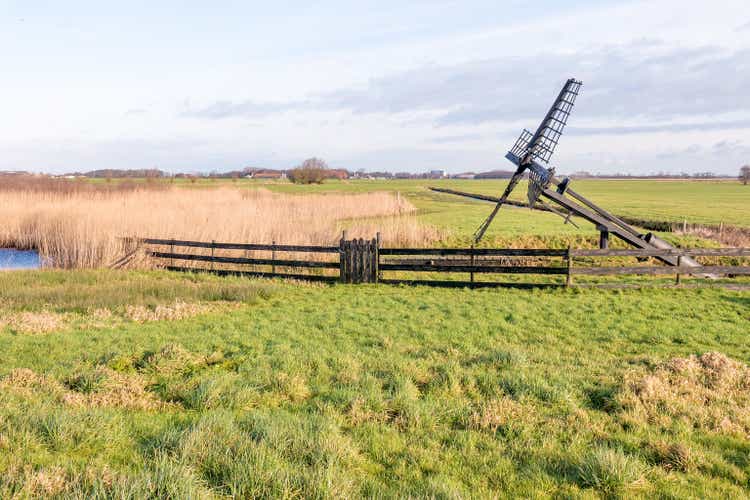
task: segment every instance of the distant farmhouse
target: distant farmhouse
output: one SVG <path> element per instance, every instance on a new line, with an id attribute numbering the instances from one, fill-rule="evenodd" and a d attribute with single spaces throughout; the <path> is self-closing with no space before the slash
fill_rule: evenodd
<path id="1" fill-rule="evenodd" d="M 247 178 L 263 180 L 279 180 L 286 179 L 287 175 L 285 171 L 276 170 L 268 169 L 261 169 L 257 170 L 254 170 L 248 173 L 244 176 Z"/>
<path id="2" fill-rule="evenodd" d="M 326 172 L 326 178 L 336 179 L 343 180 L 347 179 L 351 176 L 348 171 L 344 169 L 328 169 Z"/>
<path id="3" fill-rule="evenodd" d="M 465 173 L 457 174 L 452 176 L 452 178 L 457 179 L 473 179 L 476 177 L 476 173 L 472 172 L 467 172 Z"/>

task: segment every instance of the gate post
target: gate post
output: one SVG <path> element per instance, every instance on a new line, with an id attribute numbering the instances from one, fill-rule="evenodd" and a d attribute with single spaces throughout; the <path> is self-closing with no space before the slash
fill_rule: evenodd
<path id="1" fill-rule="evenodd" d="M 348 256 L 346 236 L 347 236 L 347 232 L 344 229 L 339 245 L 339 269 L 340 273 L 339 280 L 342 283 L 348 283 L 348 275 L 347 264 Z"/>

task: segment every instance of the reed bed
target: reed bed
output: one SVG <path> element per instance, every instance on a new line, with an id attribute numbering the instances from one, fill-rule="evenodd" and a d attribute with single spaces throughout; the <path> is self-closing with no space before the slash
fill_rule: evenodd
<path id="1" fill-rule="evenodd" d="M 146 184 L 117 188 L 106 185 L 95 188 L 51 184 L 51 189 L 0 188 L 0 247 L 38 250 L 51 266 L 66 268 L 94 268 L 107 266 L 121 258 L 128 250 L 124 237 L 146 237 L 206 241 L 316 245 L 336 244 L 344 227 L 350 236 L 372 238 L 378 231 L 385 245 L 421 245 L 440 239 L 442 235 L 435 229 L 417 221 L 414 206 L 405 199 L 388 193 L 291 195 L 276 193 L 263 189 L 244 190 L 233 188 L 201 189 L 183 189 L 157 184 L 150 186 Z"/>

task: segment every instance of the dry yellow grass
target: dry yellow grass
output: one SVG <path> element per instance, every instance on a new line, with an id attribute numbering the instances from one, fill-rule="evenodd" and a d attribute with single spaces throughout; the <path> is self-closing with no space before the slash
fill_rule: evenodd
<path id="1" fill-rule="evenodd" d="M 74 386 L 79 378 L 85 377 L 96 382 L 96 389 L 89 392 L 82 392 L 70 389 L 51 376 L 40 374 L 26 368 L 13 369 L 8 375 L 0 379 L 0 389 L 6 394 L 17 394 L 29 397 L 38 396 L 44 394 L 53 397 L 64 404 L 76 407 L 104 407 L 143 410 L 152 410 L 170 407 L 171 404 L 160 401 L 155 395 L 146 389 L 147 380 L 137 374 L 128 374 L 120 373 L 103 366 L 98 366 L 93 372 L 70 379 Z"/>
<path id="2" fill-rule="evenodd" d="M 479 409 L 471 414 L 469 418 L 469 428 L 475 430 L 488 431 L 494 433 L 500 428 L 509 426 L 521 421 L 528 422 L 533 421 L 535 416 L 533 407 L 518 402 L 512 399 L 506 397 L 488 401 Z"/>
<path id="3" fill-rule="evenodd" d="M 210 306 L 203 304 L 197 304 L 178 301 L 171 305 L 158 305 L 154 308 L 149 308 L 142 305 L 133 306 L 128 304 L 125 309 L 125 317 L 136 322 L 144 322 L 182 319 L 200 314 L 208 310 Z"/>
<path id="4" fill-rule="evenodd" d="M 0 331 L 7 327 L 12 331 L 21 334 L 42 334 L 60 330 L 66 325 L 67 315 L 48 311 L 21 311 L 23 312 L 10 313 L 0 312 Z"/>
<path id="5" fill-rule="evenodd" d="M 176 188 L 156 190 L 145 188 L 128 190 L 90 190 L 78 191 L 10 190 L 3 193 L 3 206 L 0 210 L 0 247 L 35 248 L 50 260 L 50 265 L 66 268 L 89 268 L 105 266 L 115 262 L 128 251 L 121 237 L 129 236 L 186 239 L 204 241 L 299 244 L 304 245 L 327 245 L 337 242 L 342 228 L 346 227 L 352 237 L 373 237 L 378 230 L 386 244 L 397 245 L 421 244 L 441 238 L 436 230 L 419 223 L 414 216 L 415 208 L 405 199 L 389 193 L 333 194 L 300 195 L 273 193 L 265 189 L 247 190 L 225 188 L 196 190 Z"/>
<path id="6" fill-rule="evenodd" d="M 623 387 L 615 398 L 621 409 L 623 420 L 633 425 L 649 424 L 667 428 L 681 426 L 688 430 L 701 429 L 713 432 L 745 436 L 750 436 L 750 367 L 717 352 L 711 352 L 686 358 L 674 358 L 660 365 L 652 373 L 633 372 L 626 375 Z"/>

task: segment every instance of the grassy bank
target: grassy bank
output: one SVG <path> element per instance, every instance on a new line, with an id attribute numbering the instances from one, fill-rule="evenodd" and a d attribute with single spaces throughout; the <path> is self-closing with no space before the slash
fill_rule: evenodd
<path id="1" fill-rule="evenodd" d="M 744 496 L 750 476 L 747 436 L 750 431 L 745 367 L 719 355 L 689 358 L 716 350 L 744 364 L 750 361 L 746 338 L 750 323 L 748 294 L 719 290 L 572 291 L 462 290 L 360 286 L 307 286 L 151 272 L 28 272 L 0 274 L 1 318 L 18 318 L 0 331 L 0 400 L 0 497 L 16 494 L 142 497 L 277 496 L 333 497 L 378 496 L 492 497 L 497 496 Z M 42 330 L 18 328 L 22 320 L 42 313 L 75 317 Z M 183 314 L 167 318 L 154 312 L 179 302 L 196 306 Z M 138 306 L 155 314 L 133 317 L 127 311 Z"/>

